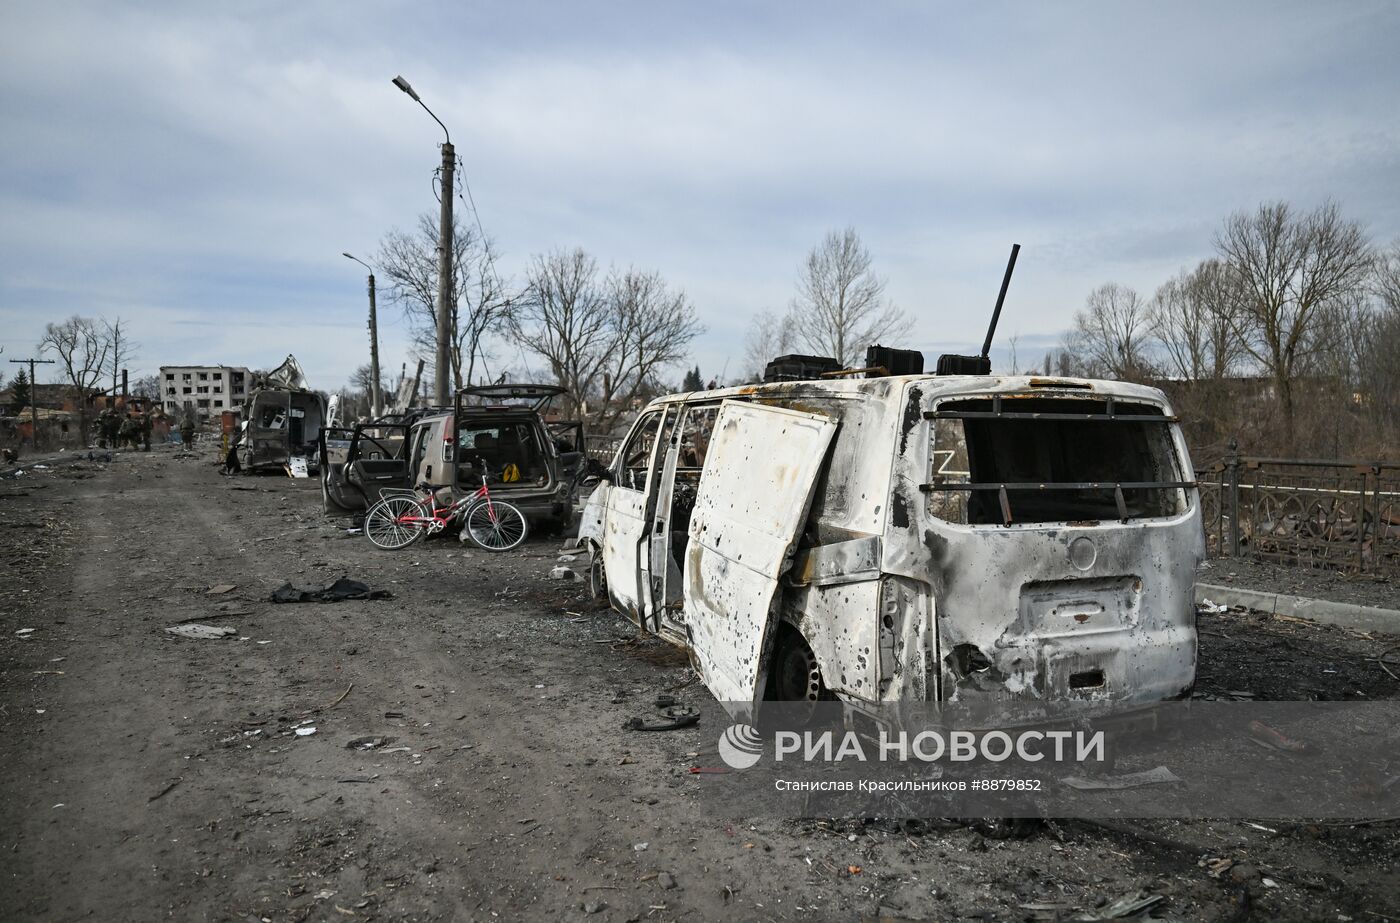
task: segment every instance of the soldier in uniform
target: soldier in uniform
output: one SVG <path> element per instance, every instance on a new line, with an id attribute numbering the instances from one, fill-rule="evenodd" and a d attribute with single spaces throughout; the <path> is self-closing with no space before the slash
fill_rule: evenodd
<path id="1" fill-rule="evenodd" d="M 129 446 L 135 449 L 138 429 L 136 421 L 131 416 L 127 415 L 122 418 L 118 434 L 118 440 L 120 447 L 124 447 Z"/>
<path id="2" fill-rule="evenodd" d="M 180 429 L 182 440 L 186 451 L 192 451 L 195 432 L 195 422 L 193 416 L 186 416 L 182 421 Z"/>
<path id="3" fill-rule="evenodd" d="M 153 425 L 152 418 L 150 412 L 146 410 L 139 419 L 138 428 L 142 443 L 142 450 L 149 453 L 151 446 L 151 437 Z"/>

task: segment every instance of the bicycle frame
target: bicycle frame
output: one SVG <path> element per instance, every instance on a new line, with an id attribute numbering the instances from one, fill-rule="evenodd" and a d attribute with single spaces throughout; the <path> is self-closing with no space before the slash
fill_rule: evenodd
<path id="1" fill-rule="evenodd" d="M 485 476 L 482 477 L 482 486 L 472 493 L 444 506 L 437 505 L 435 491 L 430 488 L 421 495 L 417 490 L 405 489 L 382 491 L 382 495 L 405 494 L 418 498 L 429 507 L 429 516 L 407 514 L 397 517 L 397 522 L 402 525 L 415 526 L 427 529 L 430 534 L 436 533 L 444 529 L 454 517 L 480 501 L 486 503 L 490 518 L 494 522 L 496 518 Z"/>

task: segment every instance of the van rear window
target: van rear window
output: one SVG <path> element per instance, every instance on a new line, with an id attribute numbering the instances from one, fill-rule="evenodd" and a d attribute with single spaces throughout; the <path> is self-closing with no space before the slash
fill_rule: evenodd
<path id="1" fill-rule="evenodd" d="M 1152 405 L 1122 401 L 994 396 L 986 399 L 947 401 L 925 416 L 931 418 L 931 473 L 925 489 L 931 514 L 947 521 L 968 524 L 997 524 L 1151 518 L 1174 515 L 1186 509 L 1188 482 L 1184 481 L 1172 438 L 1171 421 Z"/>

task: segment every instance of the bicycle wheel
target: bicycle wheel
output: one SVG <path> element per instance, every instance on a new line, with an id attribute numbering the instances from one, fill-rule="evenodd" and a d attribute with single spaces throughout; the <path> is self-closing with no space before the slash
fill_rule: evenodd
<path id="1" fill-rule="evenodd" d="M 479 547 L 492 551 L 507 551 L 519 546 L 527 537 L 529 529 L 528 522 L 523 513 L 512 504 L 499 500 L 482 500 L 468 509 L 463 519 L 463 532 Z"/>
<path id="2" fill-rule="evenodd" d="M 426 511 L 421 501 L 405 496 L 393 496 L 379 500 L 366 514 L 363 527 L 365 535 L 375 547 L 388 550 L 397 550 L 407 547 L 423 536 L 427 531 L 423 522 L 403 521 L 407 517 L 426 517 Z"/>

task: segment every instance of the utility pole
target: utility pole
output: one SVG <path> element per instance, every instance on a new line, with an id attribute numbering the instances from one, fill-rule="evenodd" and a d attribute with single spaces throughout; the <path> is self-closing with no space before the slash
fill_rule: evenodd
<path id="1" fill-rule="evenodd" d="M 33 432 L 33 445 L 36 452 L 39 447 L 39 431 L 37 407 L 37 387 L 35 368 L 35 364 L 55 364 L 55 360 L 39 360 L 31 358 L 29 359 L 12 359 L 11 362 L 22 364 L 27 363 L 29 367 L 31 416 Z"/>
<path id="2" fill-rule="evenodd" d="M 369 327 L 371 351 L 371 406 L 373 418 L 378 419 L 382 414 L 382 401 L 377 326 L 375 276 L 371 271 L 368 277 L 369 313 Z"/>
<path id="3" fill-rule="evenodd" d="M 346 251 L 342 255 L 364 266 L 368 271 L 369 321 L 368 321 L 370 340 L 371 362 L 371 417 L 377 419 L 383 414 L 377 330 L 376 291 L 375 276 L 370 266 Z"/>
<path id="4" fill-rule="evenodd" d="M 450 401 L 450 345 L 452 329 L 449 316 L 453 301 L 453 211 L 455 152 L 446 126 L 424 103 L 408 82 L 401 76 L 396 76 L 392 83 L 419 104 L 443 128 L 445 140 L 441 148 L 442 155 L 440 193 L 439 271 L 436 298 L 436 338 L 434 404 L 446 407 Z"/>
<path id="5" fill-rule="evenodd" d="M 450 370 L 449 349 L 452 327 L 449 314 L 453 304 L 453 209 L 455 150 L 449 139 L 442 146 L 442 179 L 440 189 L 441 208 L 439 242 L 439 273 L 437 299 L 437 335 L 435 367 L 435 404 L 443 408 L 450 403 Z"/>

